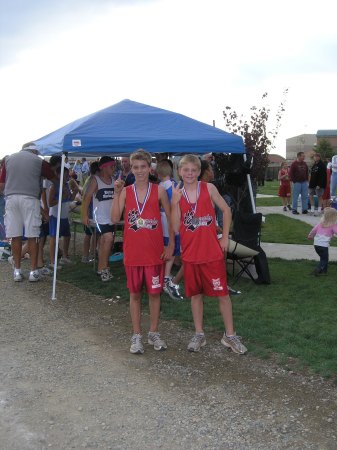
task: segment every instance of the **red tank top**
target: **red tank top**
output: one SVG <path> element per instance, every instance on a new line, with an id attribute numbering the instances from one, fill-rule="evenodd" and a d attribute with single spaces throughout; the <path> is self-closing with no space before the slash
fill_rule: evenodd
<path id="1" fill-rule="evenodd" d="M 184 193 L 180 201 L 181 218 L 180 231 L 180 235 L 182 251 L 182 260 L 188 262 L 198 264 L 224 259 L 224 255 L 218 241 L 216 230 L 215 212 L 214 207 L 207 188 L 207 183 L 203 182 L 199 182 L 198 189 L 200 189 L 196 204 L 191 205 L 187 197 Z"/>
<path id="2" fill-rule="evenodd" d="M 126 186 L 126 197 L 124 217 L 125 217 L 124 236 L 123 250 L 124 256 L 124 264 L 127 266 L 147 266 L 163 264 L 165 262 L 159 258 L 164 250 L 163 239 L 163 235 L 158 195 L 158 185 L 149 183 L 149 188 L 143 204 L 139 204 L 136 196 L 135 185 Z"/>

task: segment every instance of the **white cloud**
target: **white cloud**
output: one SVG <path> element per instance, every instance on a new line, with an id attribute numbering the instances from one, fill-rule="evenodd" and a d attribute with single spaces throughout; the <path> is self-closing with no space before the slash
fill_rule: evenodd
<path id="1" fill-rule="evenodd" d="M 215 119 L 217 127 L 224 128 L 222 111 L 227 104 L 241 112 L 248 112 L 250 106 L 259 104 L 263 92 L 268 91 L 270 103 L 274 111 L 282 99 L 282 92 L 286 87 L 290 87 L 277 150 L 285 154 L 285 138 L 304 132 L 315 133 L 318 128 L 336 128 L 334 109 L 336 102 L 336 57 L 337 33 L 330 10 L 334 3 L 329 0 L 322 0 L 318 6 L 313 2 L 268 2 L 264 0 L 237 3 L 224 0 L 165 0 L 118 2 L 103 0 L 95 10 L 88 9 L 89 1 L 82 10 L 78 8 L 79 2 L 71 2 L 68 12 L 63 11 L 61 2 L 60 9 L 55 10 L 55 17 L 39 12 L 44 31 L 33 29 L 27 34 L 26 45 L 21 42 L 10 64 L 0 69 L 0 119 L 3 126 L 1 154 L 16 151 L 26 141 L 38 138 L 73 120 L 127 98 L 182 113 L 208 123 Z"/>

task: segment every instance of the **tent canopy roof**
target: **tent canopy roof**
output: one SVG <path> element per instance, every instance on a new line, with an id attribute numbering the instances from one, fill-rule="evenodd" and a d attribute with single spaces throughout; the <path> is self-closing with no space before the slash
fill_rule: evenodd
<path id="1" fill-rule="evenodd" d="M 241 137 L 224 131 L 180 114 L 129 100 L 124 100 L 116 104 L 75 121 L 41 138 L 34 141 L 43 156 L 66 152 L 73 155 L 90 156 L 109 154 L 123 155 L 131 153 L 140 147 L 152 153 L 167 153 L 176 154 L 187 153 L 202 154 L 210 152 L 225 153 L 245 153 L 243 141 Z"/>

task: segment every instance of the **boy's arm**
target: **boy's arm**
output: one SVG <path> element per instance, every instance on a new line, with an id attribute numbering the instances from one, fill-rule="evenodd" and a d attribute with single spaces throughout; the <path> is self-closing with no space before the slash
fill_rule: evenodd
<path id="1" fill-rule="evenodd" d="M 81 215 L 82 223 L 87 226 L 89 225 L 88 209 L 92 198 L 97 189 L 97 182 L 95 178 L 93 178 L 90 182 L 90 183 L 83 199 Z"/>
<path id="2" fill-rule="evenodd" d="M 3 193 L 5 188 L 6 174 L 6 168 L 4 163 L 0 172 L 0 194 L 2 194 Z"/>
<path id="3" fill-rule="evenodd" d="M 178 233 L 180 228 L 181 214 L 181 212 L 179 204 L 182 194 L 182 189 L 179 188 L 179 185 L 175 186 L 173 181 L 172 183 L 172 189 L 171 210 L 171 225 L 174 232 Z"/>
<path id="4" fill-rule="evenodd" d="M 223 225 L 222 236 L 219 242 L 221 247 L 224 252 L 227 251 L 228 245 L 229 234 L 229 230 L 232 218 L 231 210 L 214 185 L 208 182 L 207 185 L 208 191 L 213 202 L 223 213 Z"/>
<path id="5" fill-rule="evenodd" d="M 47 189 L 43 188 L 41 193 L 41 197 L 42 209 L 41 213 L 44 221 L 47 222 L 49 219 L 49 210 L 47 200 L 46 190 Z"/>
<path id="6" fill-rule="evenodd" d="M 162 255 L 161 254 L 161 259 L 167 260 L 168 259 L 173 256 L 175 240 L 175 236 L 171 223 L 171 208 L 167 193 L 160 185 L 158 188 L 158 195 L 160 203 L 164 210 L 167 218 L 169 237 L 169 243 L 168 247 L 164 247 L 164 251 Z"/>
<path id="7" fill-rule="evenodd" d="M 120 221 L 123 212 L 125 207 L 126 194 L 126 190 L 124 186 L 125 184 L 124 179 L 123 181 L 120 177 L 115 181 L 114 186 L 114 197 L 112 202 L 111 213 L 111 219 L 112 223 L 116 223 Z"/>
<path id="8" fill-rule="evenodd" d="M 55 189 L 55 185 L 52 185 L 50 189 L 49 194 L 48 202 L 50 207 L 53 206 L 57 205 L 58 201 L 59 200 L 55 198 L 55 193 L 56 193 Z"/>

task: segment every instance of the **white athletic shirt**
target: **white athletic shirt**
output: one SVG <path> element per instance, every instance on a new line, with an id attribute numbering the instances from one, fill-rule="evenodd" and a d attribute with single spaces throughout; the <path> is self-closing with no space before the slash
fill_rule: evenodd
<path id="1" fill-rule="evenodd" d="M 111 210 L 112 202 L 114 195 L 114 186 L 115 178 L 111 176 L 111 183 L 107 184 L 103 182 L 99 176 L 95 175 L 95 177 L 97 184 L 97 190 L 93 198 L 93 219 L 99 224 L 112 224 L 111 217 Z"/>

